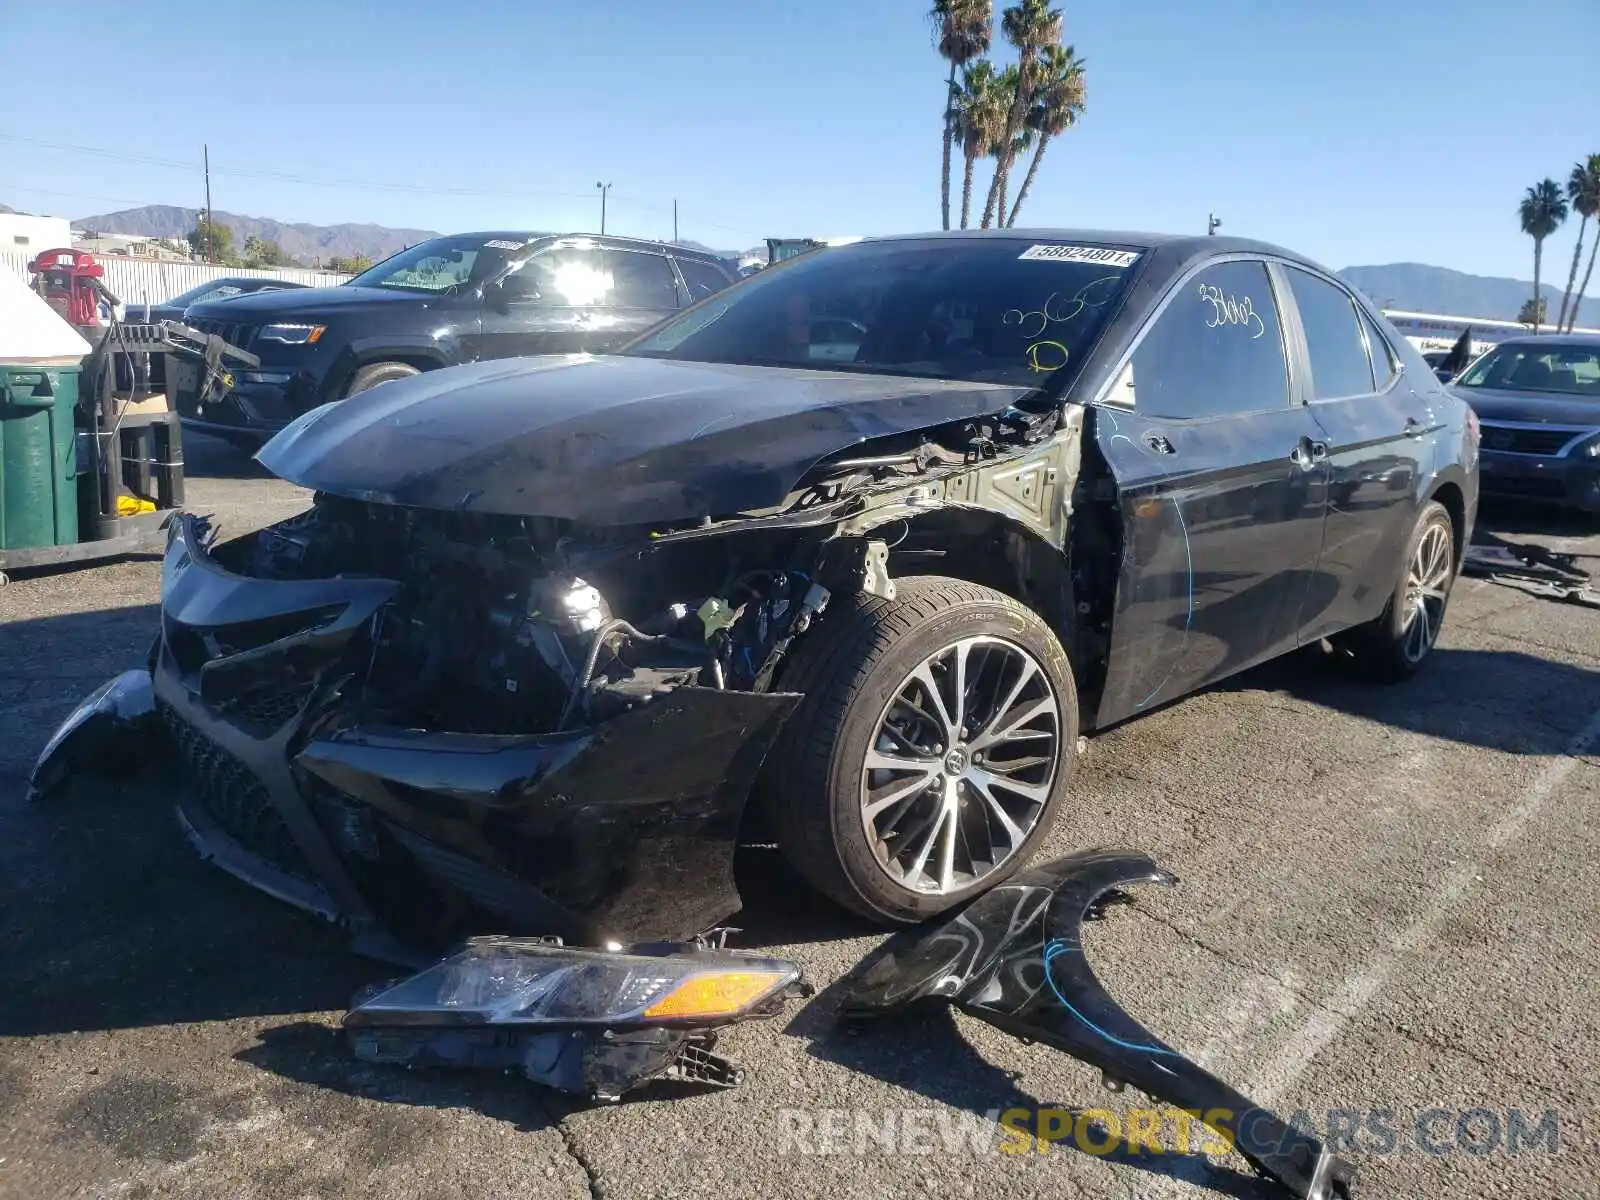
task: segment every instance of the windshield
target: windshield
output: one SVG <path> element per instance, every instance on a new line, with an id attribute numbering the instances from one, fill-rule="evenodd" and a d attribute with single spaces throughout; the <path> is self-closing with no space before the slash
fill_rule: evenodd
<path id="1" fill-rule="evenodd" d="M 941 240 L 860 243 L 807 254 L 761 272 L 704 301 L 634 343 L 625 353 L 670 359 L 884 373 L 1035 386 L 1065 368 L 1075 368 L 1094 341 L 1120 296 L 1138 252 L 1060 243 L 1034 244 L 1015 239 Z"/>
<path id="2" fill-rule="evenodd" d="M 223 283 L 213 280 L 201 284 L 163 303 L 170 307 L 186 307 L 204 300 L 214 300 L 226 298 L 240 293 L 243 289 L 234 283 Z"/>
<path id="3" fill-rule="evenodd" d="M 348 281 L 346 286 L 381 287 L 441 294 L 450 293 L 484 282 L 502 269 L 512 257 L 535 239 L 520 235 L 464 235 L 433 239 L 403 250 Z"/>
<path id="4" fill-rule="evenodd" d="M 1552 342 L 1548 344 L 1517 344 L 1500 346 L 1487 353 L 1467 370 L 1455 386 L 1594 397 L 1600 400 L 1600 345 Z"/>

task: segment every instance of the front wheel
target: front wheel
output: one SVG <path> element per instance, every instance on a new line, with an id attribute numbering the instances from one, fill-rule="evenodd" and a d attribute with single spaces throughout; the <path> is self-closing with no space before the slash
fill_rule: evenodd
<path id="1" fill-rule="evenodd" d="M 1415 675 L 1430 655 L 1440 633 L 1457 567 L 1454 528 L 1448 511 L 1437 501 L 1428 501 L 1421 511 L 1406 550 L 1395 588 L 1382 614 L 1374 621 L 1344 633 L 1336 641 L 1367 674 L 1382 681 L 1402 681 Z"/>
<path id="2" fill-rule="evenodd" d="M 384 361 L 369 364 L 356 371 L 345 393 L 346 397 L 353 396 L 384 383 L 415 376 L 421 373 L 418 368 L 403 362 Z"/>
<path id="3" fill-rule="evenodd" d="M 847 599 L 798 645 L 780 686 L 806 694 L 769 758 L 761 788 L 783 851 L 806 881 L 847 908 L 877 921 L 912 922 L 928 918 L 1002 882 L 1028 860 L 1055 820 L 1072 778 L 1078 725 L 1077 699 L 1070 667 L 1055 635 L 1035 613 L 1000 592 L 954 578 L 915 577 L 898 580 L 895 600 L 862 594 Z"/>

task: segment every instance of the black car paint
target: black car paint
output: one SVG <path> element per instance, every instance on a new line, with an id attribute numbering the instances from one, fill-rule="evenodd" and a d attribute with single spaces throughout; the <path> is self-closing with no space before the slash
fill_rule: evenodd
<path id="1" fill-rule="evenodd" d="M 343 398 L 357 370 L 379 361 L 397 361 L 425 370 L 499 358 L 547 352 L 598 352 L 615 348 L 677 310 L 603 307 L 559 308 L 504 300 L 495 282 L 542 251 L 576 244 L 661 255 L 707 265 L 727 277 L 725 265 L 715 255 L 685 247 L 596 235 L 543 235 L 525 232 L 487 232 L 481 237 L 525 244 L 496 276 L 453 294 L 350 285 L 235 297 L 189 307 L 186 322 L 207 332 L 219 333 L 262 358 L 260 370 L 238 377 L 233 392 L 201 411 L 182 393 L 176 403 L 188 426 L 262 443 L 297 416 L 324 403 Z M 327 330 L 314 344 L 288 345 L 255 336 L 267 324 L 326 324 Z M 689 293 L 679 278 L 680 306 Z"/>
<path id="2" fill-rule="evenodd" d="M 1108 393 L 1154 311 L 1212 260 L 1238 255 L 1321 273 L 1317 266 L 1270 246 L 1235 239 L 1001 231 L 947 236 L 1066 240 L 1142 248 L 1119 308 L 1079 361 L 1031 390 L 846 371 L 716 365 L 629 357 L 488 364 L 396 383 L 307 416 L 260 455 L 270 469 L 323 492 L 386 505 L 568 519 L 580 530 L 635 529 L 641 554 L 736 529 L 834 525 L 841 538 L 862 540 L 946 512 L 994 520 L 994 544 L 1029 546 L 1047 578 L 1065 578 L 1052 614 L 1077 675 L 1086 728 L 1104 727 L 1320 635 L 1320 631 L 1378 617 L 1395 586 L 1404 544 L 1423 504 L 1438 496 L 1452 512 L 1460 547 L 1476 510 L 1476 449 L 1463 406 L 1444 392 L 1415 351 L 1358 297 L 1355 301 L 1382 330 L 1401 369 L 1385 395 L 1349 402 L 1347 413 L 1308 404 L 1306 357 L 1296 309 L 1286 288 L 1278 298 L 1293 391 L 1285 410 L 1209 420 L 1153 419 L 1116 405 Z M 357 774 L 348 742 L 290 720 L 268 742 L 246 737 L 220 708 L 227 696 L 175 667 L 172 647 L 206 625 L 180 587 L 167 583 L 167 631 L 155 685 L 172 710 L 269 780 L 272 804 L 297 813 L 291 840 L 313 846 L 313 875 L 339 880 L 327 908 L 368 926 L 374 913 L 297 788 L 310 775 L 340 771 L 370 816 L 387 807 L 394 840 L 440 833 L 427 823 L 443 803 L 487 817 L 491 804 L 473 781 L 495 757 L 450 757 L 450 734 L 421 735 L 434 764 L 418 764 L 417 741 L 390 731 L 361 743 Z M 934 429 L 976 447 L 832 505 L 770 513 L 817 460 L 844 453 L 871 458 L 875 447 Z M 781 707 L 735 717 L 737 697 L 726 693 L 685 719 L 682 745 L 723 736 L 723 713 L 755 747 L 778 725 Z M 329 604 L 298 584 L 219 578 L 202 554 L 200 567 L 233 603 L 262 588 L 261 617 Z M 630 790 L 660 795 L 623 767 L 585 779 L 581 800 L 603 822 L 626 819 Z M 632 915 L 652 930 L 688 919 L 668 888 L 644 888 Z M 1000 445 L 988 417 L 1030 412 L 1039 434 Z M 662 862 L 641 836 L 620 879 L 647 881 Z M 385 581 L 326 580 L 328 587 L 356 589 L 368 614 L 382 604 Z M 236 656 L 266 668 L 312 631 Z M 1115 515 L 1110 541 L 1082 541 L 1097 504 Z M 456 839 L 454 865 L 481 863 L 485 844 Z M 554 860 L 546 856 L 521 884 L 540 891 Z M 338 686 L 327 664 L 301 672 L 316 687 Z M 324 744 L 305 763 L 291 762 L 289 750 L 321 737 Z M 925 572 L 928 564 L 891 555 L 891 573 Z M 1306 463 L 1306 442 L 1326 443 L 1326 455 Z M 525 748 L 534 773 L 549 745 Z M 214 680 L 242 665 L 224 659 L 212 667 Z M 517 784 L 538 813 L 537 783 Z M 685 782 L 685 794 L 710 788 L 710 776 Z"/>
<path id="3" fill-rule="evenodd" d="M 841 1017 L 853 1022 L 882 1017 L 931 999 L 943 1000 L 1017 1037 L 1065 1051 L 1097 1067 L 1117 1090 L 1127 1084 L 1209 1122 L 1255 1165 L 1305 1200 L 1329 1200 L 1348 1195 L 1355 1170 L 1311 1135 L 1289 1125 L 1154 1036 L 1115 1003 L 1097 979 L 1084 954 L 1082 921 L 1103 916 L 1106 904 L 1129 899 L 1119 890 L 1131 884 L 1176 885 L 1177 879 L 1140 852 L 1101 849 L 1080 852 L 1028 870 L 981 896 L 950 922 L 888 944 L 866 967 L 842 1002 Z"/>
<path id="4" fill-rule="evenodd" d="M 259 452 L 259 461 L 276 475 L 308 488 L 376 502 L 424 508 L 566 519 L 592 525 L 670 524 L 778 505 L 816 461 L 866 441 L 1002 411 L 1031 393 L 1027 388 L 863 374 L 610 356 L 543 357 L 473 366 L 388 387 L 309 415 Z"/>

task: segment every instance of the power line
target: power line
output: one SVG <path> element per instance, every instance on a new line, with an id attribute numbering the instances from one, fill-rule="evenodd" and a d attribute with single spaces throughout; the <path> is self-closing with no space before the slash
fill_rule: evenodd
<path id="1" fill-rule="evenodd" d="M 502 199 L 567 199 L 592 201 L 593 195 L 552 190 L 524 192 L 448 187 L 435 187 L 390 181 L 320 178 L 289 172 L 220 167 L 210 168 L 213 174 L 310 186 L 375 190 L 423 195 Z M 195 163 L 101 147 L 59 142 L 0 132 L 2 141 L 144 165 L 193 172 L 197 167 Z M 671 211 L 667 207 L 618 195 L 613 201 L 648 211 L 664 214 Z M 697 225 L 755 237 L 762 236 L 750 230 L 700 219 Z"/>

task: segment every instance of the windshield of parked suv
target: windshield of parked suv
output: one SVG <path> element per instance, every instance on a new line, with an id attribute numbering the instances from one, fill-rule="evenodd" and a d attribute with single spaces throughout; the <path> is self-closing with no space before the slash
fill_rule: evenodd
<path id="1" fill-rule="evenodd" d="M 1118 303 L 1137 252 L 1106 247 L 1007 239 L 937 240 L 857 244 L 812 252 L 763 271 L 689 309 L 630 346 L 624 353 L 673 359 L 909 375 L 1039 386 L 1055 373 L 1076 368 Z"/>
<path id="2" fill-rule="evenodd" d="M 1600 400 L 1600 345 L 1552 342 L 1538 345 L 1518 344 L 1500 346 L 1484 355 L 1463 374 L 1455 386 L 1594 397 Z"/>
<path id="3" fill-rule="evenodd" d="M 214 281 L 207 281 L 164 302 L 168 307 L 185 307 L 206 300 L 216 300 L 226 298 L 240 293 L 243 289 L 235 284 L 221 283 Z"/>
<path id="4" fill-rule="evenodd" d="M 513 255 L 522 250 L 532 239 L 519 236 L 464 235 L 433 239 L 403 250 L 348 281 L 347 286 L 380 287 L 431 293 L 448 293 L 483 282 L 502 269 Z"/>

